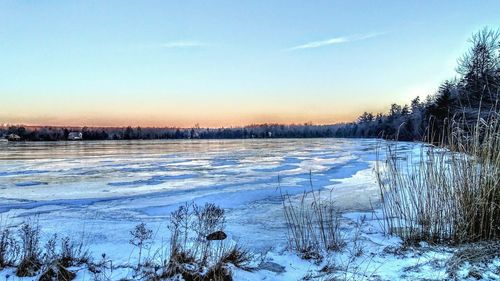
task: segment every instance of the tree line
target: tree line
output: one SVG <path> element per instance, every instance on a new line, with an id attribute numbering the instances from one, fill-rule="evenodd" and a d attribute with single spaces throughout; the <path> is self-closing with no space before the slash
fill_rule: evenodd
<path id="1" fill-rule="evenodd" d="M 294 125 L 272 124 L 259 124 L 241 127 L 221 128 L 201 128 L 197 127 L 189 128 L 144 128 L 140 127 L 112 128 L 91 128 L 87 127 L 79 128 L 47 127 L 37 127 L 11 126 L 0 129 L 0 135 L 8 136 L 12 134 L 18 135 L 22 140 L 31 141 L 52 141 L 67 140 L 70 132 L 75 131 L 81 132 L 84 140 L 127 140 L 150 139 L 238 139 L 261 138 L 312 138 L 335 137 L 335 133 L 340 125 L 316 125 L 310 124 Z"/>
<path id="2" fill-rule="evenodd" d="M 403 105 L 391 104 L 387 113 L 378 113 L 364 112 L 354 121 L 349 123 L 328 125 L 315 125 L 310 123 L 290 125 L 278 124 L 264 124 L 225 128 L 201 128 L 197 126 L 190 128 L 134 128 L 130 127 L 122 128 L 94 128 L 28 127 L 20 126 L 0 127 L 0 136 L 17 135 L 23 140 L 32 141 L 49 141 L 66 140 L 71 130 L 81 132 L 84 140 L 122 140 L 145 139 L 234 139 L 257 138 L 310 138 L 333 137 L 366 138 L 380 138 L 406 140 L 421 140 L 430 135 L 437 137 L 445 131 L 452 120 L 459 119 L 466 123 L 472 123 L 477 121 L 479 117 L 487 119 L 491 114 L 498 114 L 498 105 L 500 90 L 500 30 L 486 28 L 472 35 L 469 41 L 471 47 L 457 62 L 456 77 L 443 82 L 434 94 L 429 95 L 422 101 L 419 96 L 415 98 L 408 104 Z"/>
<path id="3" fill-rule="evenodd" d="M 465 129 L 482 118 L 485 120 L 494 115 L 500 114 L 498 104 L 500 96 L 500 29 L 495 29 L 484 28 L 469 39 L 470 47 L 466 53 L 457 60 L 456 77 L 445 81 L 438 88 L 435 93 L 422 100 L 418 97 L 414 98 L 409 104 L 402 105 L 392 104 L 386 114 L 365 112 L 354 122 L 345 125 L 338 129 L 337 135 L 348 137 L 381 137 L 390 139 L 409 140 L 420 140 L 441 139 L 453 122 L 459 122 Z"/>

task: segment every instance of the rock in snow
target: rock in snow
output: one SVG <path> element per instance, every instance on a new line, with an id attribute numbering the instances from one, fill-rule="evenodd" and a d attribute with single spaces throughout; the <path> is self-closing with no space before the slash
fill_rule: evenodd
<path id="1" fill-rule="evenodd" d="M 227 234 L 222 231 L 217 231 L 210 234 L 205 238 L 210 241 L 213 240 L 223 240 L 227 238 Z"/>
<path id="2" fill-rule="evenodd" d="M 286 271 L 284 266 L 278 264 L 274 262 L 269 262 L 269 261 L 267 262 L 262 262 L 259 266 L 258 268 L 261 270 L 265 270 L 277 273 L 282 273 Z"/>

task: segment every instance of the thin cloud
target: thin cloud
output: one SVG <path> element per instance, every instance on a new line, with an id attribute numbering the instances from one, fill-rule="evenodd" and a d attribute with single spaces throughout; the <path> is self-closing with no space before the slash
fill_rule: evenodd
<path id="1" fill-rule="evenodd" d="M 196 41 L 172 41 L 174 42 L 170 42 L 159 44 L 158 46 L 162 48 L 185 48 L 198 47 L 207 46 L 208 44 Z"/>
<path id="2" fill-rule="evenodd" d="M 292 47 L 287 49 L 287 50 L 292 51 L 296 50 L 309 49 L 318 48 L 333 45 L 351 42 L 365 40 L 371 38 L 377 37 L 382 35 L 386 33 L 368 33 L 370 34 L 354 35 L 346 36 L 331 38 L 326 40 L 309 42 L 304 44 Z"/>

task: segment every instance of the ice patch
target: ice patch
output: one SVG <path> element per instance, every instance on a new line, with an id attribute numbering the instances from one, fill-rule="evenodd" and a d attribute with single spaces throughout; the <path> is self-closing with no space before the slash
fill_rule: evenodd
<path id="1" fill-rule="evenodd" d="M 41 185 L 45 185 L 49 184 L 47 182 L 31 181 L 26 181 L 24 182 L 19 182 L 15 183 L 15 185 L 20 187 L 33 186 Z"/>
<path id="2" fill-rule="evenodd" d="M 41 174 L 51 172 L 48 170 L 20 170 L 16 171 L 0 171 L 0 177 L 15 176 L 28 175 Z"/>
<path id="3" fill-rule="evenodd" d="M 181 175 L 172 175 L 154 176 L 149 179 L 131 181 L 117 182 L 112 182 L 108 183 L 108 185 L 113 186 L 132 186 L 153 185 L 157 185 L 162 184 L 168 181 L 168 180 L 172 180 L 176 179 L 178 180 L 194 178 L 197 176 L 193 174 L 183 174 Z"/>
<path id="4" fill-rule="evenodd" d="M 284 164 L 286 165 L 275 166 L 277 167 L 265 168 L 258 168 L 252 169 L 256 172 L 267 172 L 265 173 L 271 172 L 275 172 L 273 173 L 280 172 L 289 170 L 293 170 L 298 168 L 298 166 L 294 165 Z"/>

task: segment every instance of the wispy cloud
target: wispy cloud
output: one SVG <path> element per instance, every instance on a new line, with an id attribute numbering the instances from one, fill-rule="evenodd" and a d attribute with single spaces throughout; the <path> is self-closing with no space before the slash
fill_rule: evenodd
<path id="1" fill-rule="evenodd" d="M 331 45 L 339 44 L 357 41 L 365 40 L 371 38 L 377 37 L 382 35 L 386 33 L 384 32 L 381 32 L 377 33 L 361 34 L 331 38 L 326 40 L 310 42 L 289 48 L 286 50 L 291 51 L 305 49 L 310 49 L 323 47 Z"/>
<path id="2" fill-rule="evenodd" d="M 134 48 L 141 49 L 177 49 L 190 48 L 194 48 L 207 46 L 211 45 L 209 44 L 197 41 L 181 40 L 179 41 L 174 41 L 159 43 L 145 44 L 135 45 Z"/>

